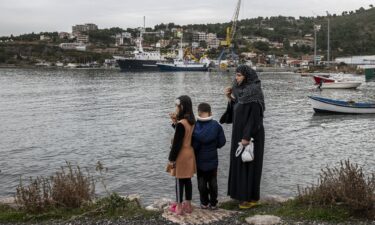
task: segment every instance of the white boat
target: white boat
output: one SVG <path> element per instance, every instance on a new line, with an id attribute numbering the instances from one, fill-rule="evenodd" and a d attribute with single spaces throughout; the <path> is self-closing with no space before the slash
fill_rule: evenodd
<path id="1" fill-rule="evenodd" d="M 309 96 L 310 100 L 311 103 L 313 108 L 316 113 L 333 113 L 354 114 L 375 114 L 375 103 L 359 103 L 352 101 L 347 101 L 337 100 L 319 97 L 313 96 Z"/>
<path id="2" fill-rule="evenodd" d="M 113 57 L 117 62 L 121 70 L 125 72 L 130 71 L 154 71 L 158 70 L 156 63 L 161 61 L 165 61 L 163 56 L 161 55 L 160 51 L 144 51 L 142 43 L 143 39 L 143 34 L 148 33 L 155 33 L 153 32 L 147 32 L 146 33 L 145 28 L 141 28 L 140 31 L 140 35 L 136 42 L 137 42 L 137 48 L 133 53 L 134 57 L 127 58 L 120 56 L 113 56 Z"/>
<path id="3" fill-rule="evenodd" d="M 319 85 L 320 88 L 323 89 L 354 89 L 360 86 L 361 84 L 361 82 L 345 81 L 337 81 L 333 82 L 324 82 Z"/>
<path id="4" fill-rule="evenodd" d="M 67 68 L 77 68 L 78 66 L 78 64 L 73 63 L 69 63 L 64 67 Z"/>
<path id="5" fill-rule="evenodd" d="M 182 47 L 182 33 L 180 37 L 181 42 L 180 44 L 180 48 L 178 52 L 178 57 L 171 62 L 162 62 L 156 63 L 157 67 L 162 71 L 208 71 L 210 61 L 207 57 L 202 58 L 199 62 L 197 62 L 193 60 L 188 60 L 184 59 L 184 55 Z"/>
<path id="6" fill-rule="evenodd" d="M 207 64 L 199 63 L 192 61 L 177 59 L 176 59 L 172 62 L 174 63 L 156 63 L 156 64 L 161 71 L 208 71 L 209 65 Z"/>

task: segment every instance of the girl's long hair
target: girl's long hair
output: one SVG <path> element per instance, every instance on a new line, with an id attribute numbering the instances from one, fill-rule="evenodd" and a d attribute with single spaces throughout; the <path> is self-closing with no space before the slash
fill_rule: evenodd
<path id="1" fill-rule="evenodd" d="M 189 123 L 190 125 L 194 125 L 196 121 L 195 118 L 193 111 L 192 102 L 190 97 L 186 95 L 182 95 L 176 99 L 176 104 L 179 108 L 179 112 L 177 116 L 177 120 L 179 120 L 186 119 Z"/>

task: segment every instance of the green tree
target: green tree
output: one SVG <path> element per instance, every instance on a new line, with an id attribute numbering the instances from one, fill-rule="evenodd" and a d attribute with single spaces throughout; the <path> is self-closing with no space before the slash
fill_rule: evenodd
<path id="1" fill-rule="evenodd" d="M 255 42 L 253 43 L 253 47 L 263 52 L 267 52 L 269 51 L 269 47 L 268 43 L 260 41 Z"/>
<path id="2" fill-rule="evenodd" d="M 290 48 L 290 43 L 289 39 L 285 38 L 283 42 L 283 47 L 285 50 L 289 50 Z"/>

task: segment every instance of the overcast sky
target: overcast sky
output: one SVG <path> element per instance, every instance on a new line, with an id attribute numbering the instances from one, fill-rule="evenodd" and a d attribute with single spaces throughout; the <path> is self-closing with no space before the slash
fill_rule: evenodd
<path id="1" fill-rule="evenodd" d="M 47 31 L 64 31 L 71 32 L 71 26 L 75 24 L 92 23 L 98 24 L 99 28 L 120 27 L 125 28 L 142 26 L 143 22 L 143 16 L 146 16 L 146 26 L 153 26 L 160 23 L 164 23 L 173 22 L 177 24 L 210 23 L 223 22 L 229 21 L 232 17 L 237 0 L 105 0 L 0 0 L 0 36 L 16 35 L 24 33 Z M 299 17 L 304 16 L 324 15 L 326 10 L 332 13 L 341 13 L 342 11 L 353 10 L 363 7 L 367 9 L 370 4 L 374 4 L 374 0 L 266 0 L 243 0 L 240 13 L 240 19 L 257 17 L 278 16 L 278 15 Z"/>

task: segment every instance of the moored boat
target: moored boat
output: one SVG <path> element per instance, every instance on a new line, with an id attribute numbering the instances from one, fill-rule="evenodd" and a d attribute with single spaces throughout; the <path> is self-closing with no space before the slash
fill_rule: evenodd
<path id="1" fill-rule="evenodd" d="M 137 41 L 138 45 L 136 51 L 133 52 L 134 57 L 128 58 L 120 57 L 116 56 L 114 57 L 116 60 L 122 72 L 123 71 L 154 71 L 158 70 L 156 63 L 164 60 L 165 59 L 161 56 L 160 51 L 144 51 L 142 44 L 143 38 L 143 33 L 145 33 L 144 29 L 140 29 L 140 35 Z"/>
<path id="2" fill-rule="evenodd" d="M 171 62 L 162 62 L 156 63 L 157 67 L 162 71 L 208 71 L 210 62 L 211 61 L 207 59 L 209 58 L 201 58 L 200 62 L 195 61 L 190 59 L 185 59 L 182 47 L 182 34 L 180 34 L 181 41 L 180 46 L 178 53 L 178 57 Z"/>
<path id="3" fill-rule="evenodd" d="M 316 113 L 332 113 L 353 114 L 375 114 L 375 103 L 363 103 L 365 102 L 360 103 L 352 101 L 335 100 L 333 99 L 325 98 L 314 96 L 309 96 L 311 104 L 313 108 Z"/>
<path id="4" fill-rule="evenodd" d="M 354 89 L 360 86 L 361 82 L 342 81 L 335 81 L 337 82 L 333 82 L 323 83 L 319 85 L 319 88 L 324 89 Z"/>
<path id="5" fill-rule="evenodd" d="M 314 75 L 313 78 L 315 82 L 315 84 L 328 83 L 336 82 L 335 81 L 335 79 L 330 78 L 322 76 Z"/>
<path id="6" fill-rule="evenodd" d="M 208 65 L 208 64 L 199 63 L 177 59 L 178 60 L 174 60 L 173 63 L 156 63 L 156 64 L 161 71 L 208 71 L 209 66 Z"/>

